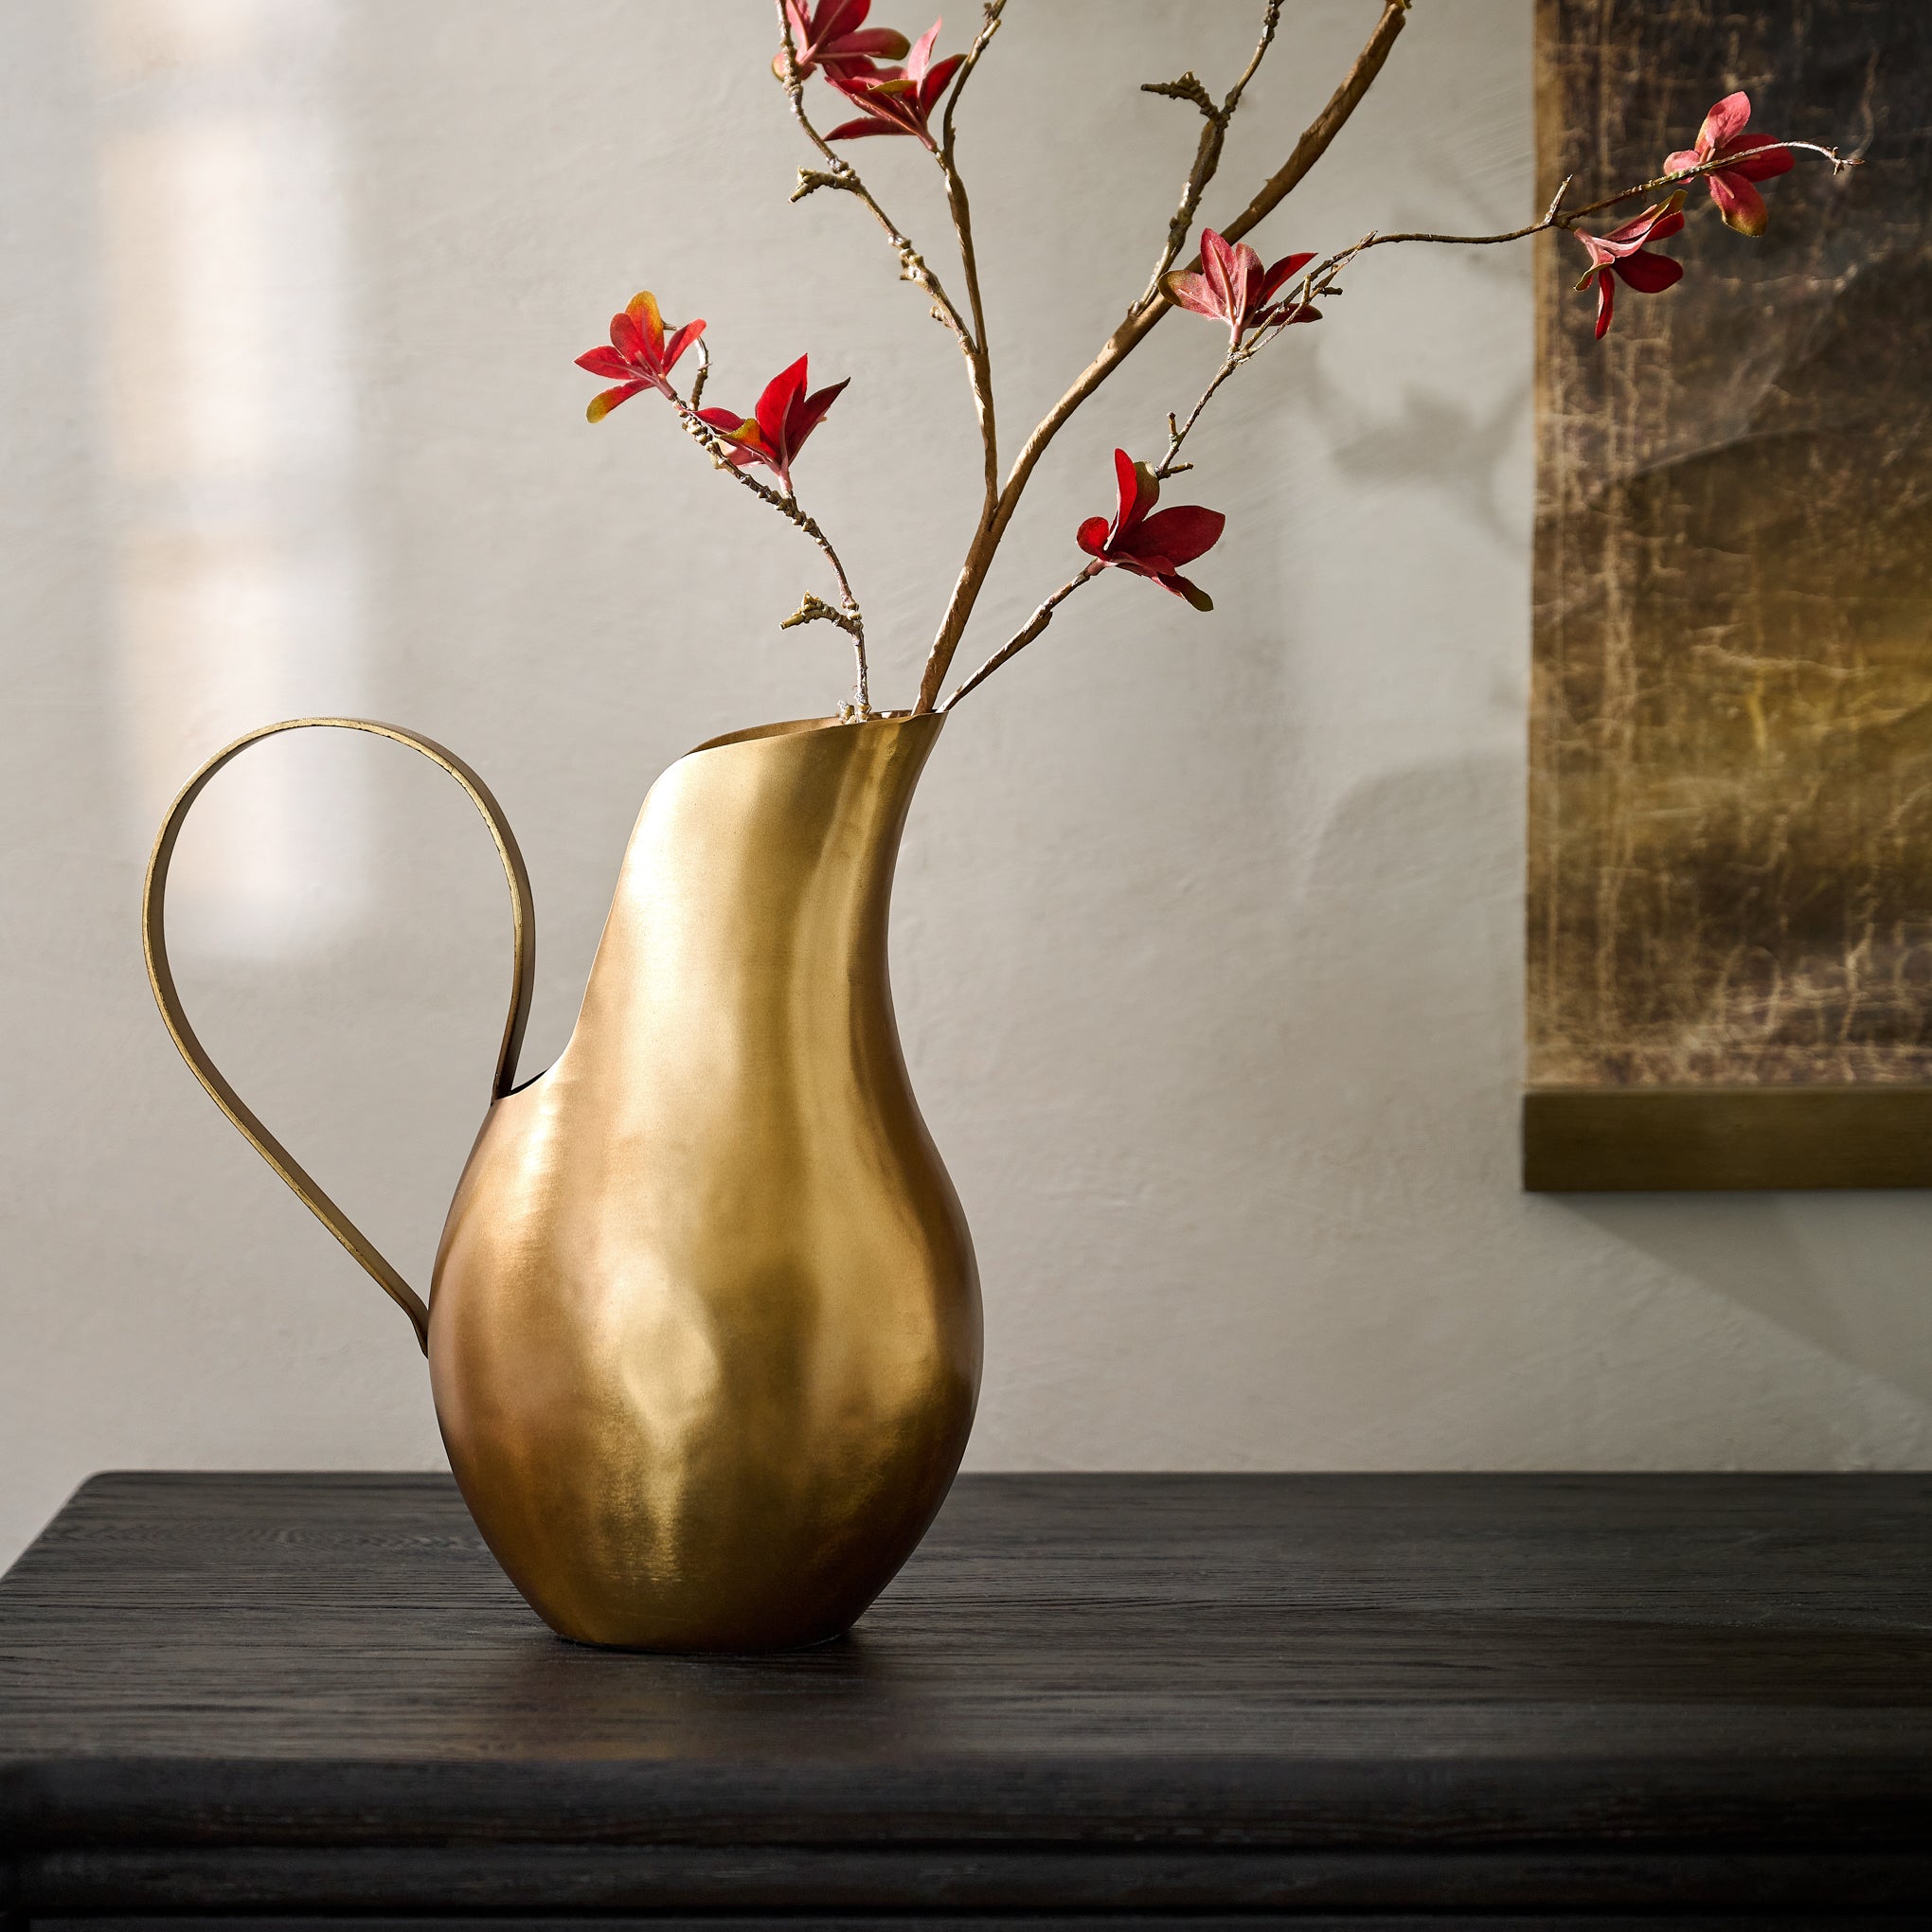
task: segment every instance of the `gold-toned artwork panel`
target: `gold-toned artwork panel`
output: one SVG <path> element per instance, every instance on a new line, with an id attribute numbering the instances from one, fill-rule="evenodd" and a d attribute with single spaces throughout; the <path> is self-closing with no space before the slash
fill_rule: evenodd
<path id="1" fill-rule="evenodd" d="M 1568 293 L 1583 256 L 1570 236 L 1544 237 L 1529 950 L 1530 1078 L 1533 1084 L 1596 1086 L 1906 1083 L 1932 1081 L 1932 8 L 1886 0 L 1796 0 L 1726 8 L 1682 0 L 1542 0 L 1539 186 L 1642 178 L 1690 140 L 1710 102 L 1738 86 L 1751 93 L 1754 130 L 1866 152 L 1864 166 L 1837 176 L 1822 162 L 1766 184 L 1770 229 L 1747 240 L 1704 212 L 1670 247 L 1688 270 L 1678 288 L 1655 297 L 1623 288 L 1607 338 L 1591 340 L 1587 297 Z"/>

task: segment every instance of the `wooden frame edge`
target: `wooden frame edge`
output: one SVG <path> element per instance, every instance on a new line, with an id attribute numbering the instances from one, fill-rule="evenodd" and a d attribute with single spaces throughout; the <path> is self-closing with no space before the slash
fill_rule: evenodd
<path id="1" fill-rule="evenodd" d="M 1522 1111 L 1522 1186 L 1530 1192 L 1932 1188 L 1932 1085 L 1822 1086 L 1797 1087 L 1530 1087 L 1524 1090 Z"/>

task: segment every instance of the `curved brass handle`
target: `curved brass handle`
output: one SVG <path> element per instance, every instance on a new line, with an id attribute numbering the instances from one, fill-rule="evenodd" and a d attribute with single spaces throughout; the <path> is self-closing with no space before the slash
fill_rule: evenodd
<path id="1" fill-rule="evenodd" d="M 169 962 L 165 940 L 165 894 L 171 857 L 188 810 L 215 774 L 253 743 L 283 732 L 311 727 L 341 727 L 392 740 L 425 756 L 457 782 L 485 819 L 503 865 L 512 901 L 513 952 L 510 1008 L 492 1087 L 492 1100 L 510 1092 L 531 997 L 535 942 L 533 899 L 524 861 L 501 809 L 480 778 L 465 762 L 436 742 L 392 724 L 352 718 L 300 718 L 265 725 L 237 740 L 209 760 L 187 784 L 169 810 L 152 850 L 143 887 L 144 951 L 151 987 L 174 1043 L 191 1070 L 233 1124 L 360 1264 L 405 1312 L 426 1354 L 428 1312 L 425 1303 L 251 1111 L 211 1062 L 186 1017 Z"/>

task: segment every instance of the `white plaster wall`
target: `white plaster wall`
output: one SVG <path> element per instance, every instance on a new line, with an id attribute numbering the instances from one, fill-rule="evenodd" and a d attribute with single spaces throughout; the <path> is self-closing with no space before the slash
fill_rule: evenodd
<path id="1" fill-rule="evenodd" d="M 134 912 L 147 839 L 169 789 L 233 731 L 270 716 L 348 709 L 413 724 L 466 754 L 510 808 L 537 880 L 542 946 L 530 1068 L 564 1041 L 631 819 L 652 776 L 704 736 L 829 707 L 845 674 L 835 640 L 773 628 L 818 576 L 799 540 L 707 469 L 648 398 L 590 430 L 575 356 L 637 286 L 711 322 L 718 399 L 742 402 L 797 351 L 852 384 L 798 470 L 869 602 L 885 697 L 903 702 L 962 546 L 975 460 L 959 369 L 856 207 L 829 193 L 786 205 L 799 150 L 763 69 L 773 34 L 760 0 L 11 0 L 0 12 L 0 649 L 5 654 L 0 1560 L 101 1466 L 432 1466 L 440 1460 L 422 1368 L 404 1323 L 214 1112 L 168 1045 L 142 979 Z M 1415 252 L 1365 264 L 1330 317 L 1251 369 L 1202 432 L 1185 490 L 1229 513 L 1208 617 L 1113 574 L 957 716 L 922 790 L 900 877 L 894 972 L 916 1084 L 976 1230 L 989 1314 L 976 1467 L 1922 1467 L 1932 1456 L 1931 1204 L 1913 1196 L 1530 1199 L 1515 1187 L 1530 440 L 1529 257 Z M 243 1091 L 419 1282 L 482 1104 L 506 968 L 501 878 L 455 788 L 393 746 L 281 740 L 211 794 L 186 845 L 181 976 L 208 1043 Z M 1141 281 L 1195 136 L 1190 113 L 1135 91 L 1187 65 L 1225 83 L 1257 7 L 1017 0 L 966 116 L 1009 435 L 1053 399 Z M 1421 0 L 1386 77 L 1326 164 L 1261 234 L 1270 255 L 1388 224 L 1505 226 L 1530 206 L 1530 0 Z M 1109 507 L 1112 444 L 1147 450 L 1215 354 L 1212 329 L 1173 319 L 1054 447 L 982 610 L 986 647 L 1066 573 L 1077 519 Z M 1303 0 L 1231 144 L 1216 212 L 1274 166 L 1369 25 L 1369 0 Z M 853 151 L 942 260 L 934 181 L 909 142 Z"/>

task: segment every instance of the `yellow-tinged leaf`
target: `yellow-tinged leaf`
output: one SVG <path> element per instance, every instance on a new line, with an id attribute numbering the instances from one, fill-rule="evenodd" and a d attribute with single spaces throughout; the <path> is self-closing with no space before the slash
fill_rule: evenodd
<path id="1" fill-rule="evenodd" d="M 635 295 L 627 306 L 627 312 L 654 342 L 662 340 L 663 323 L 660 310 L 653 294 L 645 290 Z"/>

